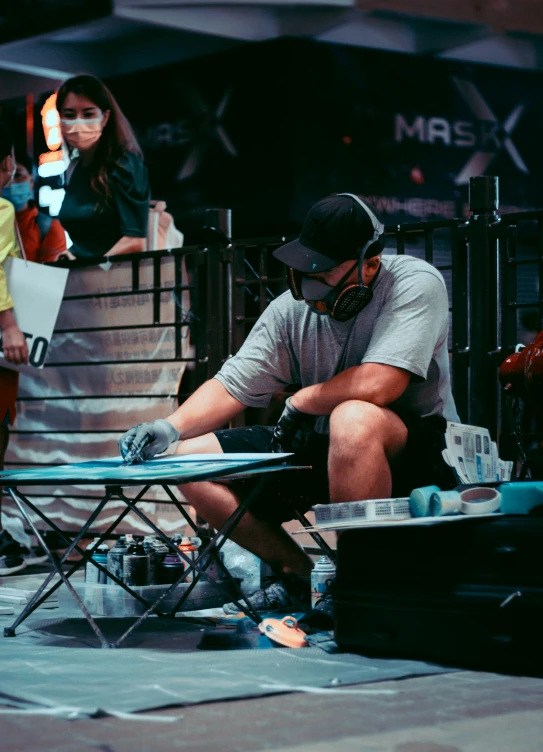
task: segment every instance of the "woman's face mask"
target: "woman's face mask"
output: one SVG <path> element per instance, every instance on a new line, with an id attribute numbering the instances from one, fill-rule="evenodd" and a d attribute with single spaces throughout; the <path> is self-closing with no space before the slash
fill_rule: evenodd
<path id="1" fill-rule="evenodd" d="M 12 182 L 2 190 L 2 196 L 13 204 L 16 211 L 20 211 L 33 197 L 33 192 L 29 179 L 23 182 Z"/>
<path id="2" fill-rule="evenodd" d="M 62 135 L 65 141 L 72 147 L 76 148 L 80 151 L 86 151 L 97 143 L 101 136 L 103 129 L 104 114 L 103 113 L 99 117 L 89 118 L 60 119 L 60 123 Z"/>

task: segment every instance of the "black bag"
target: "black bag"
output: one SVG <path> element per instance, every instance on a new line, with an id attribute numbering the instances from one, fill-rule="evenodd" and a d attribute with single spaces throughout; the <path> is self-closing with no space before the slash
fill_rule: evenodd
<path id="1" fill-rule="evenodd" d="M 372 655 L 419 659 L 459 666 L 538 674 L 543 671 L 543 519 L 510 516 L 431 525 L 346 531 L 339 537 L 336 581 L 333 590 L 335 609 L 335 638 L 340 648 Z"/>

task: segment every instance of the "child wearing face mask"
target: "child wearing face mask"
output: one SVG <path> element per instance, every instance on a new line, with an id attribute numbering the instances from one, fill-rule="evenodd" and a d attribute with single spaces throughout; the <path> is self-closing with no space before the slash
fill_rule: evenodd
<path id="1" fill-rule="evenodd" d="M 147 173 L 136 137 L 110 91 L 102 82 L 90 75 L 79 75 L 65 82 L 58 91 L 56 104 L 60 117 L 61 133 L 71 159 L 66 175 L 66 192 L 58 219 L 74 241 L 70 251 L 77 259 L 97 260 L 103 257 L 143 251 L 146 234 L 150 197 Z"/>
<path id="2" fill-rule="evenodd" d="M 17 161 L 17 168 L 13 181 L 2 190 L 2 196 L 13 204 L 16 214 L 16 220 L 26 257 L 30 261 L 40 263 L 53 262 L 57 260 L 60 254 L 66 252 L 66 235 L 59 221 L 39 211 L 34 199 L 34 182 L 32 174 L 32 163 L 29 157 L 20 155 Z"/>
<path id="3" fill-rule="evenodd" d="M 16 237 L 14 207 L 9 201 L 0 197 L 0 331 L 2 338 L 2 347 L 6 360 L 18 364 L 28 363 L 28 349 L 26 340 L 17 323 L 13 308 L 13 302 L 7 287 L 6 274 L 3 265 L 8 257 L 18 257 L 19 253 Z M 13 422 L 15 417 L 18 382 L 18 372 L 0 367 L 0 470 L 4 465 L 4 458 L 9 439 L 9 427 Z M 7 532 L 3 531 L 0 515 L 0 576 L 12 574 L 26 567 L 26 562 L 22 555 L 21 547 Z M 11 184 L 16 171 L 16 165 L 11 136 L 0 122 L 0 190 Z"/>

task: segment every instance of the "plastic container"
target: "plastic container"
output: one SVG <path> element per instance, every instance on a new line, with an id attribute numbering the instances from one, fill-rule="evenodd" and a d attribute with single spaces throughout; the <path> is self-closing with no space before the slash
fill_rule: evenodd
<path id="1" fill-rule="evenodd" d="M 97 616 L 128 617 L 141 615 L 146 609 L 145 605 L 134 598 L 122 588 L 110 585 L 88 584 L 81 583 L 73 586 L 82 597 L 91 614 Z M 231 601 L 235 596 L 234 592 L 221 593 L 209 583 L 201 580 L 193 589 L 185 602 L 181 607 L 180 612 L 184 612 L 212 608 L 217 608 Z M 171 585 L 165 584 L 137 587 L 133 587 L 133 591 L 149 602 L 155 601 Z M 174 607 L 192 583 L 180 583 L 168 597 L 163 600 L 158 608 L 162 612 L 166 613 Z M 71 602 L 67 597 L 65 603 Z"/>
<path id="2" fill-rule="evenodd" d="M 543 507 L 543 481 L 532 481 L 530 482 L 514 482 L 501 484 L 497 489 L 501 494 L 501 512 L 504 514 L 517 515 L 527 515 L 536 507 Z"/>
<path id="3" fill-rule="evenodd" d="M 331 504 L 315 505 L 313 508 L 317 527 L 324 527 L 344 524 L 349 527 L 360 526 L 381 521 L 394 521 L 410 519 L 412 515 L 410 509 L 409 498 L 404 497 L 385 499 L 357 501 Z"/>

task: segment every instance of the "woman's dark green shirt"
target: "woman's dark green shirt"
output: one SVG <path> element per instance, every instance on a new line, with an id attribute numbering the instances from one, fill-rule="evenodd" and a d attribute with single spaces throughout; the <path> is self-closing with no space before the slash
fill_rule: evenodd
<path id="1" fill-rule="evenodd" d="M 142 158 L 131 152 L 126 152 L 109 175 L 110 203 L 106 204 L 105 200 L 92 189 L 90 168 L 80 162 L 75 165 L 66 188 L 66 192 L 58 218 L 74 243 L 70 250 L 77 258 L 85 259 L 101 258 L 124 236 L 146 238 L 150 195 L 147 171 Z"/>

